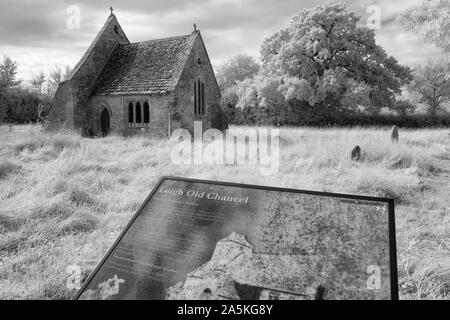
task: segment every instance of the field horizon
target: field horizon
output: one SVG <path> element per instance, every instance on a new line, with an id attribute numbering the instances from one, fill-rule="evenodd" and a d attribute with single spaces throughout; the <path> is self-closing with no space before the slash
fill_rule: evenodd
<path id="1" fill-rule="evenodd" d="M 71 131 L 47 132 L 36 124 L 11 127 L 0 125 L 0 299 L 71 299 L 77 292 L 66 287 L 71 266 L 80 266 L 85 278 L 101 259 L 133 215 L 162 176 L 173 176 L 308 190 L 394 198 L 396 205 L 396 219 L 399 290 L 401 299 L 450 299 L 450 184 L 450 129 L 400 129 L 399 143 L 391 143 L 390 128 L 294 128 L 280 127 L 280 167 L 278 173 L 267 176 L 261 175 L 259 166 L 243 165 L 176 165 L 171 162 L 171 152 L 175 142 L 141 136 L 125 137 L 113 135 L 102 138 L 85 138 Z M 350 152 L 356 144 L 362 148 L 360 161 L 351 161 Z"/>

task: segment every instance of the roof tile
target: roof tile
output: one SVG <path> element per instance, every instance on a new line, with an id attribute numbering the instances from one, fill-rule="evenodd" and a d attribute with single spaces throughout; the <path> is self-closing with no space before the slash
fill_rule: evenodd
<path id="1" fill-rule="evenodd" d="M 195 38 L 195 34 L 183 36 L 153 40 L 138 43 L 118 45 L 100 75 L 93 93 L 99 95 L 136 94 L 155 94 L 167 91 L 173 91 L 175 87 L 191 49 Z"/>

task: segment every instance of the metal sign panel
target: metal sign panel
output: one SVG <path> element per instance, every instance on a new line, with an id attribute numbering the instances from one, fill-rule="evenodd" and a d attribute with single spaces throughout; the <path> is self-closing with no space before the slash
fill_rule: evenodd
<path id="1" fill-rule="evenodd" d="M 78 293 L 78 299 L 398 299 L 394 215 L 394 204 L 392 199 L 337 194 L 168 177 L 161 180 Z"/>

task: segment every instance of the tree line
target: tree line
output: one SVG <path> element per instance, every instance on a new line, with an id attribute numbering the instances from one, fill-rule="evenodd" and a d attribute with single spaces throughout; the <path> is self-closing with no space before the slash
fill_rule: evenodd
<path id="1" fill-rule="evenodd" d="M 260 47 L 260 61 L 242 53 L 229 59 L 218 70 L 217 77 L 222 93 L 222 107 L 232 124 L 275 125 L 361 125 L 392 124 L 414 127 L 437 125 L 450 125 L 450 118 L 444 107 L 450 102 L 450 61 L 448 57 L 450 50 L 450 26 L 447 22 L 450 11 L 450 0 L 426 1 L 423 5 L 404 12 L 397 19 L 408 30 L 414 31 L 422 41 L 430 43 L 442 49 L 442 59 L 438 61 L 428 60 L 414 68 L 402 65 L 375 42 L 375 32 L 367 27 L 360 24 L 360 18 L 353 12 L 349 11 L 344 3 L 328 3 L 300 11 L 291 21 L 290 25 L 267 38 Z M 40 71 L 33 75 L 30 88 L 25 88 L 17 78 L 17 63 L 4 55 L 0 65 L 0 122 L 23 123 L 40 121 L 45 118 L 59 83 L 70 76 L 70 68 L 66 67 L 64 71 L 57 67 L 47 75 Z M 427 113 L 418 113 L 418 105 L 425 106 Z"/>
<path id="2" fill-rule="evenodd" d="M 61 68 L 56 67 L 47 75 L 42 71 L 37 72 L 31 79 L 29 88 L 21 85 L 22 81 L 17 79 L 17 70 L 18 66 L 17 62 L 5 55 L 0 62 L 0 123 L 8 123 L 13 124 L 22 123 L 39 122 L 43 120 L 47 114 L 54 94 L 61 81 L 67 79 L 70 75 L 71 71 L 69 67 L 65 67 L 64 72 Z"/>
<path id="3" fill-rule="evenodd" d="M 375 34 L 373 30 L 359 24 L 359 17 L 342 3 L 330 3 L 303 10 L 291 20 L 290 25 L 267 38 L 260 47 L 260 62 L 245 54 L 235 55 L 219 68 L 217 77 L 223 96 L 222 105 L 232 123 L 239 124 L 282 125 L 319 125 L 398 124 L 411 127 L 437 125 L 450 125 L 450 119 L 444 105 L 450 101 L 450 64 L 447 57 L 450 46 L 445 42 L 450 38 L 441 36 L 446 33 L 450 35 L 449 26 L 442 17 L 450 11 L 450 1 L 444 0 L 438 3 L 425 3 L 426 8 L 419 7 L 401 14 L 397 20 L 409 30 L 420 30 L 434 28 L 437 38 L 430 38 L 428 33 L 421 36 L 444 49 L 442 61 L 429 60 L 413 69 L 402 65 L 375 42 Z M 416 109 L 418 105 L 426 106 L 426 112 L 419 115 Z M 425 18 L 418 15 L 427 14 Z M 448 11 L 442 9 L 443 4 Z"/>

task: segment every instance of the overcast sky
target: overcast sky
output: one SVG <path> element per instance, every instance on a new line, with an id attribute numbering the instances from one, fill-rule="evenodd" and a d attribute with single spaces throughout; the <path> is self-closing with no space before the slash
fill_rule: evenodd
<path id="1" fill-rule="evenodd" d="M 56 66 L 74 66 L 78 61 L 106 20 L 110 12 L 108 8 L 112 5 L 118 20 L 131 42 L 145 41 L 151 39 L 192 33 L 194 21 L 199 26 L 215 69 L 230 56 L 242 52 L 250 54 L 258 58 L 260 46 L 264 39 L 287 25 L 292 17 L 303 8 L 311 7 L 324 2 L 316 0 L 136 0 L 119 1 L 115 0 L 100 1 L 41 0 L 0 0 L 0 55 L 7 54 L 19 63 L 18 77 L 27 81 L 39 70 L 47 72 Z M 382 27 L 376 31 L 377 42 L 402 63 L 412 66 L 423 61 L 428 57 L 437 58 L 441 52 L 431 46 L 421 44 L 413 33 L 405 31 L 394 18 L 403 10 L 421 4 L 423 0 L 347 0 L 348 8 L 360 14 L 362 23 L 366 22 L 369 16 L 366 9 L 371 5 L 378 5 L 381 10 Z M 67 9 L 76 4 L 80 9 L 80 28 L 69 28 L 66 23 L 71 16 Z"/>

